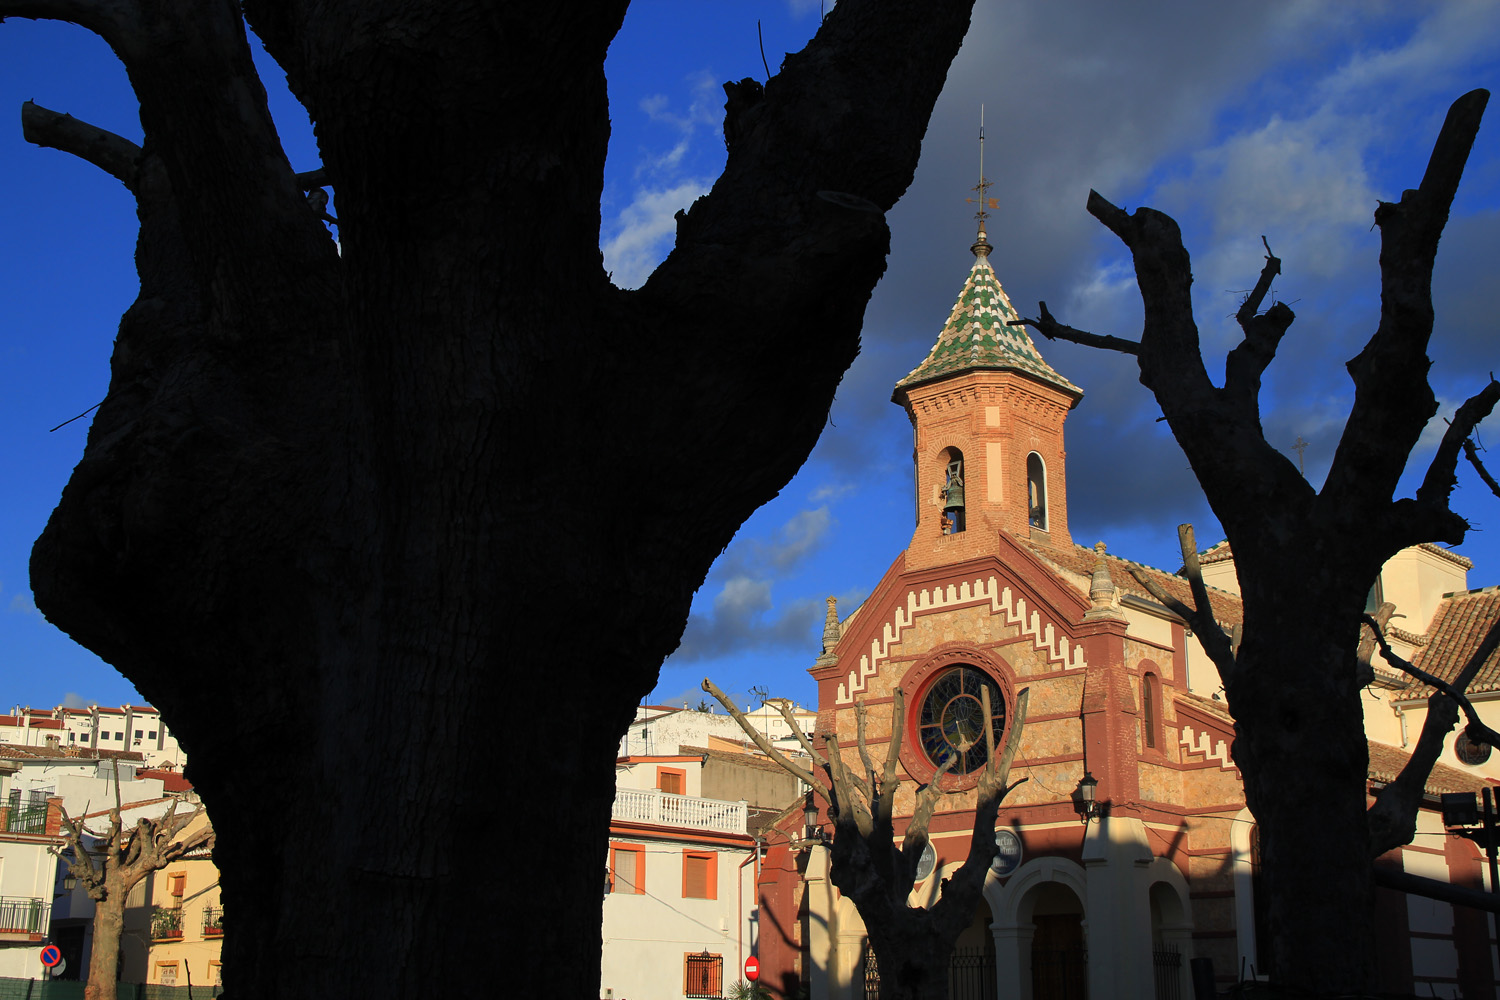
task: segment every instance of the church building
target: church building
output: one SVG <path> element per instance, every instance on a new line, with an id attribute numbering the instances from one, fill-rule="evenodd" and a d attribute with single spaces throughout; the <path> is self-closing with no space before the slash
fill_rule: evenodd
<path id="1" fill-rule="evenodd" d="M 912 537 L 863 604 L 840 622 L 831 601 L 823 652 L 810 670 L 818 685 L 817 732 L 835 732 L 844 748 L 856 745 L 856 704 L 866 705 L 868 748 L 878 763 L 898 726 L 903 785 L 897 799 L 897 835 L 921 785 L 955 755 L 913 898 L 927 905 L 968 853 L 978 772 L 985 762 L 981 691 L 987 688 L 998 747 L 1021 689 L 1029 689 L 1028 719 L 1010 779 L 1028 778 L 1003 801 L 996 830 L 1002 851 L 987 879 L 982 902 L 955 953 L 950 996 L 999 999 L 1191 997 L 1193 959 L 1211 959 L 1217 989 L 1263 976 L 1268 957 L 1257 946 L 1255 828 L 1229 748 L 1234 735 L 1214 667 L 1181 619 L 1151 598 L 1130 573 L 1143 572 L 1185 603 L 1193 603 L 1185 579 L 1076 544 L 1069 526 L 1065 422 L 1085 394 L 1041 357 L 993 272 L 982 216 L 974 263 L 930 354 L 895 386 L 893 398 L 912 419 L 916 522 Z M 759 958 L 763 982 L 786 1000 L 866 1000 L 877 976 L 858 912 L 829 882 L 824 830 L 806 832 L 798 809 L 770 836 L 759 878 Z M 1477 911 L 1380 890 L 1394 929 L 1381 958 L 1386 989 L 1442 996 L 1494 996 L 1494 944 L 1489 918 Z M 1482 864 L 1476 848 L 1427 818 L 1406 868 L 1477 886 Z M 1227 629 L 1241 620 L 1231 574 L 1220 566 L 1211 598 L 1215 615 Z M 1489 783 L 1481 773 L 1438 764 L 1428 792 L 1476 789 Z M 1405 759 L 1398 747 L 1372 752 L 1372 769 Z M 904 692 L 906 717 L 892 718 L 896 690 Z"/>

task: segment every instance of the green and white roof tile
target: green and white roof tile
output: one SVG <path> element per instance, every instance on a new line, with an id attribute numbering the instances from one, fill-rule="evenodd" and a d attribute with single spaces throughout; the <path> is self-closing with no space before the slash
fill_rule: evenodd
<path id="1" fill-rule="evenodd" d="M 1024 327 L 1007 325 L 1008 321 L 1020 318 L 1007 297 L 987 259 L 985 240 L 981 232 L 974 265 L 949 317 L 928 357 L 895 385 L 896 392 L 960 372 L 975 370 L 1013 370 L 1027 375 L 1080 399 L 1084 392 L 1052 368 L 1044 361 Z"/>

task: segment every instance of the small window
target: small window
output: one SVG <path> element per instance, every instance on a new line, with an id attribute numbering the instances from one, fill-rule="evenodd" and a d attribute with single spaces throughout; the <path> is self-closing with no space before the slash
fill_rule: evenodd
<path id="1" fill-rule="evenodd" d="M 135 730 L 135 734 L 134 738 L 138 740 L 143 738 L 143 731 L 139 729 Z"/>
<path id="2" fill-rule="evenodd" d="M 157 731 L 148 731 L 148 738 L 153 739 L 157 738 Z"/>
<path id="3" fill-rule="evenodd" d="M 1158 685 L 1156 675 L 1147 672 L 1142 678 L 1142 699 L 1141 716 L 1145 747 L 1153 749 L 1157 747 Z"/>
<path id="4" fill-rule="evenodd" d="M 717 878 L 716 867 L 717 855 L 712 852 L 699 852 L 685 851 L 683 857 L 683 898 L 716 899 Z"/>
<path id="5" fill-rule="evenodd" d="M 644 894 L 644 869 L 645 853 L 643 845 L 611 845 L 610 882 L 611 893 Z"/>
<path id="6" fill-rule="evenodd" d="M 661 767 L 657 767 L 657 789 L 667 794 L 682 795 L 686 793 L 686 773 L 684 769 Z"/>
<path id="7" fill-rule="evenodd" d="M 77 734 L 70 731 L 68 734 L 69 742 L 76 742 Z"/>
<path id="8" fill-rule="evenodd" d="M 168 882 L 169 894 L 173 896 L 180 897 L 184 895 L 186 878 L 185 873 L 173 873 L 168 876 Z"/>
<path id="9" fill-rule="evenodd" d="M 722 996 L 723 967 L 723 956 L 711 954 L 706 951 L 698 954 L 689 954 L 685 956 L 684 982 L 684 995 L 689 998 L 718 998 Z"/>

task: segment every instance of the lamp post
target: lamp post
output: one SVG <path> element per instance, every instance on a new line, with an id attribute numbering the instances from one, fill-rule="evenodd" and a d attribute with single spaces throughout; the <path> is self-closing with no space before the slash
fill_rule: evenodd
<path id="1" fill-rule="evenodd" d="M 822 830 L 819 824 L 819 809 L 813 797 L 813 793 L 809 791 L 806 796 L 804 810 L 804 826 L 806 839 L 813 841 L 822 841 Z"/>
<path id="2" fill-rule="evenodd" d="M 1102 804 L 1096 801 L 1096 796 L 1098 781 L 1087 769 L 1078 785 L 1078 791 L 1082 808 L 1083 817 L 1086 824 L 1089 820 L 1099 818 L 1102 814 Z"/>

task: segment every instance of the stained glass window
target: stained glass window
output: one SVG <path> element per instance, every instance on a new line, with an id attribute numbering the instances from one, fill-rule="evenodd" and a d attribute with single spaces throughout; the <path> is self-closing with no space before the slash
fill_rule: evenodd
<path id="1" fill-rule="evenodd" d="M 1006 705 L 999 685 L 975 667 L 960 666 L 944 671 L 928 689 L 919 708 L 918 729 L 919 739 L 925 755 L 935 766 L 955 757 L 949 772 L 962 775 L 977 772 L 985 765 L 987 757 L 981 690 L 988 687 L 991 711 L 990 722 L 998 754 L 1005 725 Z"/>

